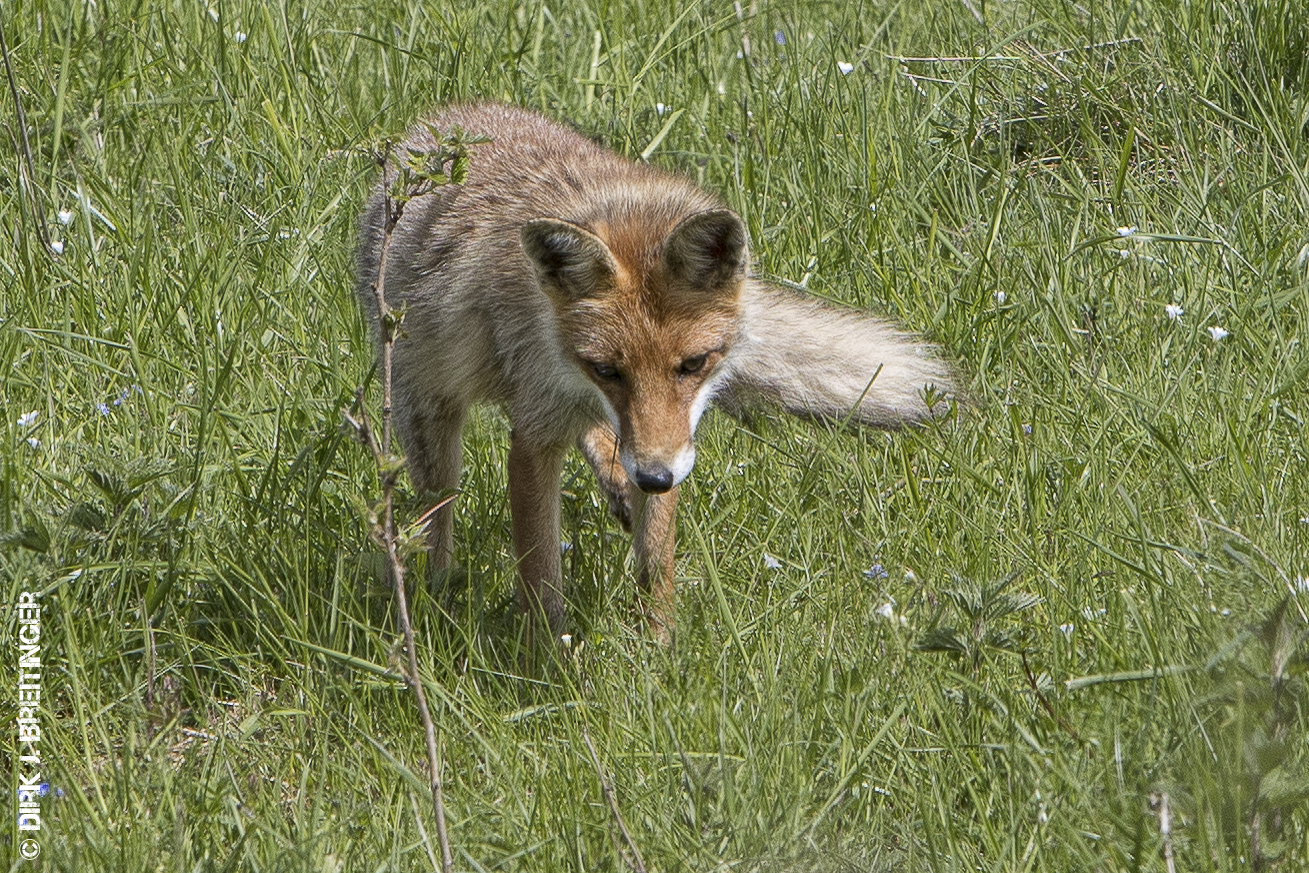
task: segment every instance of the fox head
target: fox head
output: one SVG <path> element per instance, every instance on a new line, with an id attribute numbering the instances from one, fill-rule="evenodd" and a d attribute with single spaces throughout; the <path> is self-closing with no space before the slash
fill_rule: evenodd
<path id="1" fill-rule="evenodd" d="M 602 397 L 618 439 L 620 461 L 632 483 L 647 493 L 665 493 L 680 483 L 692 468 L 695 456 L 693 436 L 699 419 L 727 369 L 722 365 L 739 331 L 740 299 L 748 259 L 746 230 L 738 215 L 720 208 L 690 215 L 664 234 L 639 221 L 596 222 L 587 227 L 556 219 L 537 219 L 521 228 L 522 247 L 534 266 L 539 287 L 552 302 L 566 351 Z"/>

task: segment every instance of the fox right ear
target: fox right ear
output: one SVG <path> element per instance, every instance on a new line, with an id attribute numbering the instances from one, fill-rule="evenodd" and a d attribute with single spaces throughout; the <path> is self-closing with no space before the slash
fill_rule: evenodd
<path id="1" fill-rule="evenodd" d="M 728 209 L 717 209 L 695 214 L 683 220 L 671 231 L 664 244 L 663 259 L 673 274 L 682 277 L 695 287 L 716 291 L 744 278 L 748 257 L 746 228 L 740 217 Z"/>
<path id="2" fill-rule="evenodd" d="M 602 284 L 617 272 L 618 266 L 609 249 L 601 239 L 578 225 L 555 219 L 535 219 L 522 226 L 520 237 L 523 249 L 535 267 L 540 288 L 548 294 L 570 300 L 577 300 L 594 296 Z"/>

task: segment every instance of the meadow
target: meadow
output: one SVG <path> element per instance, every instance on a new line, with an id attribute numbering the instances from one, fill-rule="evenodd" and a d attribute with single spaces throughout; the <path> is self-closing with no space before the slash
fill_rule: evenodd
<path id="1" fill-rule="evenodd" d="M 342 428 L 342 416 L 375 359 L 353 294 L 354 222 L 376 174 L 375 150 L 443 100 L 499 98 L 542 110 L 625 155 L 689 175 L 724 198 L 748 221 L 759 272 L 833 302 L 889 315 L 935 342 L 962 372 L 968 402 L 933 426 L 899 433 L 845 430 L 767 415 L 746 422 L 706 415 L 696 469 L 682 489 L 677 645 L 653 645 L 634 619 L 629 546 L 579 456 L 565 472 L 564 534 L 573 649 L 554 669 L 525 670 L 516 645 L 502 412 L 482 409 L 465 434 L 465 476 L 455 503 L 458 574 L 428 586 L 422 554 L 410 558 L 419 664 L 436 720 L 456 870 L 629 870 L 636 861 L 602 789 L 601 776 L 650 871 L 1212 871 L 1309 869 L 1309 698 L 1304 685 L 1309 587 L 1309 12 L 1304 0 L 769 2 L 413 0 L 8 0 L 0 8 L 11 73 L 0 101 L 0 583 L 6 639 L 14 640 L 21 592 L 41 595 L 43 800 L 39 860 L 21 860 L 13 816 L 0 841 L 2 869 L 80 871 L 405 871 L 439 869 L 421 727 L 408 689 L 381 554 L 367 534 L 379 487 L 373 462 Z M 18 788 L 13 684 L 0 697 L 7 786 Z M 402 480 L 400 514 L 407 524 L 425 511 Z"/>

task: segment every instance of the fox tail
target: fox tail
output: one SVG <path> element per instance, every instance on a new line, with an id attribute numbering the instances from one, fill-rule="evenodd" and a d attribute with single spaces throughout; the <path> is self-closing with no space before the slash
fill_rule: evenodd
<path id="1" fill-rule="evenodd" d="M 952 405 L 944 399 L 957 394 L 957 381 L 949 366 L 934 354 L 932 347 L 876 318 L 829 307 L 805 296 L 751 279 L 743 292 L 742 332 L 729 355 L 729 375 L 715 402 L 731 414 L 740 416 L 760 407 L 778 407 L 797 416 L 889 428 L 920 422 L 945 413 Z"/>

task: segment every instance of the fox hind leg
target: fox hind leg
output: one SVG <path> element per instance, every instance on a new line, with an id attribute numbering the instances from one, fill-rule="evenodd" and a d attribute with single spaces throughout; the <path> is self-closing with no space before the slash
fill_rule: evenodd
<path id="1" fill-rule="evenodd" d="M 411 480 L 417 492 L 427 501 L 447 496 L 458 489 L 462 466 L 462 431 L 467 412 L 466 406 L 450 399 L 419 406 L 397 407 L 406 411 L 397 418 L 397 431 L 406 454 Z M 454 509 L 452 501 L 434 513 L 428 526 L 429 568 L 434 573 L 448 570 L 453 560 L 453 529 Z"/>

